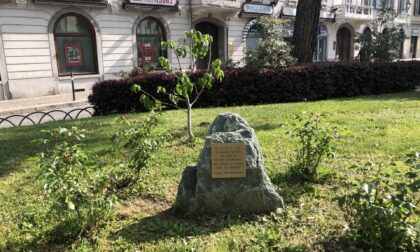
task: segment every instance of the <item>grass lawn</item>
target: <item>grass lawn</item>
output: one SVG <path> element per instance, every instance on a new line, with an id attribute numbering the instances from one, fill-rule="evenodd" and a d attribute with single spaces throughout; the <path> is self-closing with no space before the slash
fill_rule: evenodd
<path id="1" fill-rule="evenodd" d="M 304 103 L 295 103 L 208 109 L 194 109 L 193 114 L 193 128 L 200 142 L 194 147 L 189 147 L 185 144 L 186 136 L 185 130 L 186 116 L 182 111 L 168 111 L 163 114 L 163 124 L 174 136 L 156 155 L 149 170 L 142 174 L 141 196 L 130 198 L 115 209 L 117 216 L 100 231 L 95 245 L 83 243 L 73 244 L 73 249 L 107 251 L 122 251 L 131 249 L 169 251 L 188 251 L 196 249 L 206 251 L 261 250 L 270 246 L 285 251 L 327 250 L 334 249 L 334 242 L 342 236 L 347 226 L 342 211 L 333 197 L 345 191 L 343 184 L 358 175 L 347 168 L 354 164 L 361 165 L 368 161 L 378 163 L 401 162 L 405 160 L 403 152 L 411 147 L 420 150 L 420 92 L 405 93 Z M 174 200 L 182 171 L 187 165 L 196 162 L 208 126 L 218 113 L 227 111 L 238 113 L 254 127 L 262 148 L 267 172 L 287 205 L 283 214 L 259 216 L 229 216 L 214 218 L 202 218 L 194 220 L 183 220 L 173 217 L 168 210 Z M 110 139 L 115 131 L 113 122 L 116 115 L 74 121 L 56 122 L 35 126 L 0 130 L 0 251 L 63 251 L 72 250 L 72 242 L 64 242 L 55 234 L 56 222 L 40 223 L 45 216 L 47 207 L 42 194 L 42 187 L 37 168 L 29 158 L 38 152 L 43 151 L 43 147 L 30 141 L 42 137 L 41 130 L 54 128 L 75 126 L 87 129 L 88 135 L 84 142 L 86 149 L 94 161 L 109 166 L 118 165 L 119 161 Z M 307 184 L 292 183 L 283 176 L 292 162 L 296 144 L 285 132 L 289 129 L 287 125 L 293 114 L 304 111 L 322 113 L 327 116 L 324 122 L 338 126 L 343 136 L 337 147 L 337 157 L 323 166 L 335 174 L 331 179 L 323 183 Z M 127 116 L 134 121 L 144 119 L 146 114 L 133 114 Z"/>

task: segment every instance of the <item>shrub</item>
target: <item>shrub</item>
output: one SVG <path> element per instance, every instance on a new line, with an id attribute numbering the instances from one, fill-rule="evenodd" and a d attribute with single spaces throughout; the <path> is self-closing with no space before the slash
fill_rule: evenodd
<path id="1" fill-rule="evenodd" d="M 304 116 L 296 115 L 291 125 L 293 129 L 286 133 L 298 139 L 299 145 L 296 157 L 296 163 L 291 168 L 291 173 L 301 179 L 309 181 L 313 181 L 317 179 L 318 172 L 318 168 L 324 158 L 334 156 L 332 152 L 334 142 L 338 137 L 339 133 L 335 128 L 331 128 L 321 125 L 321 118 L 325 116 L 321 114 L 312 114 L 307 115 L 304 111 Z"/>
<path id="2" fill-rule="evenodd" d="M 77 142 L 84 137 L 84 131 L 73 127 L 72 129 L 60 128 L 54 129 L 46 132 L 54 139 L 54 147 L 44 152 L 38 154 L 35 159 L 41 170 L 41 175 L 45 181 L 43 188 L 45 194 L 52 203 L 51 213 L 62 223 L 63 235 L 76 236 L 76 235 L 89 237 L 94 234 L 100 224 L 110 216 L 110 210 L 115 202 L 114 198 L 106 193 L 108 185 L 108 180 L 106 174 L 101 170 L 87 165 L 88 157 L 78 143 L 71 142 Z M 48 143 L 50 139 L 43 139 L 42 143 Z"/>
<path id="3" fill-rule="evenodd" d="M 138 124 L 134 127 L 126 117 L 120 117 L 117 121 L 118 125 L 120 125 L 120 129 L 116 133 L 113 138 L 117 145 L 117 150 L 121 157 L 122 156 L 123 163 L 116 169 L 112 173 L 111 179 L 115 192 L 125 188 L 132 189 L 132 185 L 138 182 L 142 170 L 148 168 L 149 162 L 158 148 L 162 146 L 166 139 L 167 135 L 157 130 L 156 128 L 159 122 L 158 115 L 154 113 L 144 121 Z"/>
<path id="4" fill-rule="evenodd" d="M 330 63 L 301 65 L 287 68 L 273 69 L 257 71 L 241 68 L 230 70 L 225 70 L 225 76 L 222 82 L 213 86 L 212 90 L 205 90 L 197 102 L 195 107 L 205 107 L 247 105 L 301 101 L 306 100 L 311 101 L 331 98 L 390 93 L 413 90 L 420 81 L 420 62 L 411 61 L 409 62 L 379 63 Z M 133 84 L 140 84 L 143 90 L 153 94 L 158 86 L 162 86 L 169 90 L 174 90 L 176 83 L 176 77 L 157 72 L 145 75 L 141 75 L 115 80 L 102 81 L 93 86 L 93 92 L 89 98 L 90 103 L 94 106 L 96 114 L 126 113 L 136 111 L 145 111 L 143 105 L 138 102 L 138 96 L 129 90 Z M 170 103 L 166 94 L 156 94 L 157 99 Z M 203 74 L 199 72 L 194 74 L 190 77 L 194 81 Z M 179 106 L 186 106 L 180 102 Z"/>
<path id="5" fill-rule="evenodd" d="M 272 68 L 288 66 L 296 64 L 297 60 L 291 56 L 291 45 L 284 40 L 284 34 L 287 33 L 287 27 L 291 25 L 290 20 L 273 17 L 262 16 L 258 18 L 256 24 L 250 29 L 255 29 L 260 36 L 257 49 L 253 51 L 248 51 L 245 59 L 247 67 L 254 69 L 267 68 Z"/>
<path id="6" fill-rule="evenodd" d="M 363 173 L 364 177 L 360 181 L 355 181 L 356 187 L 351 193 L 337 198 L 340 206 L 346 209 L 347 219 L 350 223 L 350 237 L 359 242 L 359 246 L 376 251 L 419 251 L 420 247 L 420 235 L 419 216 L 420 212 L 418 209 L 419 197 L 418 193 L 420 186 L 420 181 L 418 177 L 420 169 L 420 153 L 412 151 L 408 154 L 408 159 L 406 163 L 408 167 L 405 171 L 401 171 L 401 166 L 397 169 L 387 168 L 381 165 L 377 166 L 369 163 L 363 168 L 354 167 L 359 173 Z"/>

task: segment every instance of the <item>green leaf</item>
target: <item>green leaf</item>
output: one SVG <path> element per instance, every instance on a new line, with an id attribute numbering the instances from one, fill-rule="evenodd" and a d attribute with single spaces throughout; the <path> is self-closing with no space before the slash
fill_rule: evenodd
<path id="1" fill-rule="evenodd" d="M 147 110 L 153 110 L 155 108 L 155 104 L 154 100 L 153 100 L 149 97 L 143 94 L 140 97 L 140 101 L 144 106 Z"/>
<path id="2" fill-rule="evenodd" d="M 137 84 L 133 84 L 131 87 L 131 91 L 135 93 L 137 93 L 141 91 L 141 86 Z"/>
<path id="3" fill-rule="evenodd" d="M 179 97 L 175 95 L 169 94 L 169 100 L 176 105 L 177 105 L 178 101 L 179 101 Z"/>
<path id="4" fill-rule="evenodd" d="M 162 94 L 166 93 L 166 88 L 162 87 L 163 86 L 158 86 L 157 89 L 157 93 L 164 93 Z"/>
<path id="5" fill-rule="evenodd" d="M 69 200 L 68 199 L 67 204 L 68 209 L 73 210 L 75 210 L 75 206 L 73 202 Z"/>

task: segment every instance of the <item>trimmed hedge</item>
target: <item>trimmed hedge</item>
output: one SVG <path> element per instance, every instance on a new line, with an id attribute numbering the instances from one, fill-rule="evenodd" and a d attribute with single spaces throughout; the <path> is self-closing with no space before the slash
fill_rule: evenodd
<path id="1" fill-rule="evenodd" d="M 302 65 L 285 68 L 256 71 L 244 68 L 225 70 L 225 77 L 223 82 L 215 84 L 212 89 L 204 93 L 195 106 L 202 107 L 207 107 L 260 104 L 286 102 L 301 101 L 305 100 L 310 101 L 332 98 L 345 97 L 352 97 L 362 95 L 380 94 L 413 90 L 420 82 L 420 62 L 414 61 L 382 63 L 331 63 Z M 152 94 L 156 94 L 156 86 L 164 86 L 168 90 L 172 90 L 175 85 L 175 77 L 159 72 L 135 75 L 130 78 L 103 81 L 93 85 L 93 92 L 89 97 L 89 102 L 94 106 L 96 114 L 104 114 L 123 113 L 146 110 L 139 101 L 139 95 L 131 92 L 130 87 L 134 84 L 139 84 L 146 91 Z M 166 95 L 155 95 L 159 98 L 168 102 Z M 202 73 L 194 73 L 193 78 L 199 77 Z"/>

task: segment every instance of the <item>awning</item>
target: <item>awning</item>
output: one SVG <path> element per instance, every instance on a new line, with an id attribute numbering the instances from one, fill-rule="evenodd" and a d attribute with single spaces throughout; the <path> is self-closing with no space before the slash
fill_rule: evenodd
<path id="1" fill-rule="evenodd" d="M 179 11 L 178 4 L 174 5 L 176 6 L 158 5 L 140 4 L 131 3 L 124 3 L 123 6 L 124 9 L 131 10 L 153 11 L 161 12 L 174 11 Z"/>
<path id="2" fill-rule="evenodd" d="M 99 7 L 104 8 L 108 6 L 108 1 L 106 0 L 34 0 L 34 3 L 45 4 L 65 5 L 78 6 L 97 7 Z"/>

